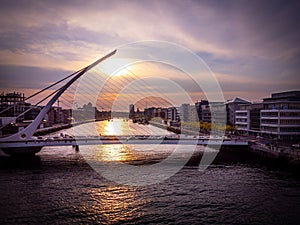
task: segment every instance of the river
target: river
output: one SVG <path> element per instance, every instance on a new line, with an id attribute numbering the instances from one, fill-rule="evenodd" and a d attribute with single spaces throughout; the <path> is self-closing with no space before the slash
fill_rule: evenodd
<path id="1" fill-rule="evenodd" d="M 227 159 L 211 165 L 205 170 L 200 172 L 197 165 L 186 165 L 177 173 L 164 181 L 144 186 L 135 186 L 118 184 L 106 178 L 102 174 L 95 171 L 87 162 L 88 157 L 107 163 L 128 163 L 139 161 L 138 167 L 148 163 L 152 165 L 167 157 L 174 146 L 159 147 L 159 151 L 150 146 L 141 146 L 138 152 L 125 145 L 109 146 L 94 146 L 99 154 L 91 155 L 94 151 L 85 151 L 80 145 L 80 151 L 76 152 L 71 146 L 61 147 L 45 147 L 34 158 L 22 159 L 13 158 L 0 155 L 0 224 L 232 224 L 300 224 L 300 180 L 299 175 L 274 167 L 267 166 L 248 156 L 239 155 L 238 160 L 233 156 L 234 160 Z M 95 123 L 97 132 L 103 134 L 167 134 L 162 130 L 146 125 L 132 124 L 125 120 L 116 120 L 116 124 L 111 121 L 106 121 Z M 89 125 L 85 124 L 76 128 L 79 133 L 90 131 Z M 62 132 L 72 134 L 72 128 Z"/>

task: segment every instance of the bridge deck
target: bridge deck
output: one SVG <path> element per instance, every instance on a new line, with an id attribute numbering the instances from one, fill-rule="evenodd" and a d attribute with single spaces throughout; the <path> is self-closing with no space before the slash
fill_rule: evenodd
<path id="1" fill-rule="evenodd" d="M 146 136 L 140 135 L 138 136 L 105 136 L 85 137 L 71 138 L 73 137 L 61 138 L 50 138 L 36 139 L 21 141 L 12 141 L 0 142 L 0 148 L 28 147 L 58 146 L 64 146 L 87 145 L 97 145 L 120 144 L 134 145 L 147 144 L 167 144 L 172 145 L 176 144 L 185 145 L 213 145 L 236 146 L 247 146 L 249 142 L 233 139 L 226 139 L 216 138 L 208 139 L 210 138 L 187 137 L 175 137 L 153 136 Z"/>

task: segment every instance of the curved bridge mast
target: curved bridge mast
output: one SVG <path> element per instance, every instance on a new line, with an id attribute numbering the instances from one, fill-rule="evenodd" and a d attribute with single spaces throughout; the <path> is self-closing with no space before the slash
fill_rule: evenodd
<path id="1" fill-rule="evenodd" d="M 40 123 L 44 118 L 46 114 L 59 97 L 63 94 L 65 90 L 69 87 L 79 78 L 88 71 L 103 61 L 115 54 L 117 50 L 115 50 L 111 52 L 83 69 L 79 70 L 77 74 L 62 87 L 59 90 L 46 105 L 41 111 L 38 115 L 33 122 L 24 129 L 10 136 L 0 138 L 0 143 L 6 141 L 16 141 L 21 140 L 23 141 L 32 139 L 33 135 L 36 131 Z"/>

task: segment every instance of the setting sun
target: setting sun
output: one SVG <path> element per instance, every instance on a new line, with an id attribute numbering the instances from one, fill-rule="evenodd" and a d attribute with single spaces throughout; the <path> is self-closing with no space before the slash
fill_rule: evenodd
<path id="1" fill-rule="evenodd" d="M 115 76 L 113 77 L 118 76 L 125 76 L 129 74 L 130 74 L 129 67 L 131 66 L 124 68 L 123 68 L 118 71 L 110 76 Z"/>
<path id="2" fill-rule="evenodd" d="M 114 58 L 112 57 L 104 62 L 100 65 L 98 67 L 102 72 L 112 77 L 115 76 L 119 76 L 129 74 L 128 69 L 130 69 L 130 62 L 128 59 L 124 58 Z"/>

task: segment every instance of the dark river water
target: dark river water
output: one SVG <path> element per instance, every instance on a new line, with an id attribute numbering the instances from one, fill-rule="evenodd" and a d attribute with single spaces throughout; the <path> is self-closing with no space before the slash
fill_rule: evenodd
<path id="1" fill-rule="evenodd" d="M 245 158 L 241 155 L 239 160 L 224 160 L 209 166 L 205 171 L 199 171 L 197 165 L 184 166 L 179 172 L 164 181 L 145 186 L 134 186 L 118 184 L 105 178 L 88 164 L 82 150 L 77 152 L 70 146 L 65 147 L 45 147 L 36 157 L 27 159 L 17 159 L 5 156 L 0 156 L 0 224 L 261 224 L 300 224 L 300 177 L 294 173 L 272 167 L 268 167 L 254 159 Z M 145 161 L 159 157 L 167 157 L 162 153 L 170 151 L 174 146 L 163 148 L 159 151 L 155 150 L 139 151 L 136 157 L 133 150 L 123 145 L 98 148 L 92 157 L 97 160 L 109 163 L 120 162 L 124 163 L 139 158 L 141 164 Z M 127 130 L 147 133 L 151 132 L 141 125 L 130 125 L 130 130 L 123 120 L 120 127 L 113 131 L 110 122 L 101 122 L 97 124 L 97 131 L 106 134 L 123 133 Z M 227 154 L 235 154 L 231 152 Z"/>

